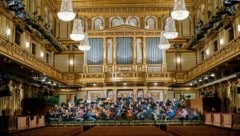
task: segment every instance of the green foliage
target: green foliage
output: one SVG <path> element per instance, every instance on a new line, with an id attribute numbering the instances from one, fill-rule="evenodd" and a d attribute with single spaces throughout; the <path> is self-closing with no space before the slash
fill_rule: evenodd
<path id="1" fill-rule="evenodd" d="M 57 97 L 48 97 L 47 101 L 48 105 L 57 105 L 59 102 L 59 98 Z"/>

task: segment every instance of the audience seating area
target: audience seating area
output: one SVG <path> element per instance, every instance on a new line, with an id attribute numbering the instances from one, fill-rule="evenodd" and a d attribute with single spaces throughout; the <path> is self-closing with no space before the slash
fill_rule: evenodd
<path id="1" fill-rule="evenodd" d="M 210 126 L 204 125 L 206 126 L 201 125 L 197 126 L 198 125 L 193 126 L 168 126 L 166 130 L 174 136 L 239 136 L 240 132 L 239 130 L 227 129 L 220 128 L 218 127 Z"/>
<path id="2" fill-rule="evenodd" d="M 53 127 L 44 127 L 27 130 L 15 132 L 10 134 L 9 136 L 239 136 L 240 132 L 240 130 L 219 127 L 206 125 L 176 125 L 156 126 L 148 125 L 142 126 L 138 126 L 127 125 L 123 126 L 75 126 Z"/>
<path id="3" fill-rule="evenodd" d="M 156 127 L 152 126 L 116 126 L 97 126 L 81 134 L 80 136 L 170 136 L 170 135 Z"/>
<path id="4" fill-rule="evenodd" d="M 35 129 L 30 130 L 26 131 L 16 132 L 18 133 L 13 133 L 10 135 L 15 136 L 79 136 L 82 132 L 82 127 L 78 126 L 79 127 L 46 127 Z"/>

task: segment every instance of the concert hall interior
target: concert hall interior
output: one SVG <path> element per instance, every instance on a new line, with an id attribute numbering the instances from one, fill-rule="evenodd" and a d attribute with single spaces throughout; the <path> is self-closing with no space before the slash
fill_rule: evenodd
<path id="1" fill-rule="evenodd" d="M 98 135 L 111 136 L 119 135 L 123 136 L 156 135 L 160 136 L 225 135 L 237 136 L 240 131 L 240 0 L 0 0 L 0 7 L 0 135 L 25 136 L 29 135 L 82 136 Z"/>

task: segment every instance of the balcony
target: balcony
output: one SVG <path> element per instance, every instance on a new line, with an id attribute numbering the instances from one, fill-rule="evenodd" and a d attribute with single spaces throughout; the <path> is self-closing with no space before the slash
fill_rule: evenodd
<path id="1" fill-rule="evenodd" d="M 234 40 L 230 42 L 230 43 L 220 50 L 218 51 L 210 57 L 206 59 L 201 63 L 188 72 L 184 74 L 184 81 L 186 82 L 194 79 L 195 78 L 196 78 L 202 74 L 203 74 L 210 71 L 214 68 L 216 69 L 217 67 L 225 63 L 226 65 L 227 63 L 227 62 L 234 59 L 235 58 L 240 55 L 240 41 L 239 37 Z M 218 74 L 221 74 L 225 72 L 223 71 L 229 69 L 233 69 L 234 65 L 233 67 L 234 64 L 232 64 L 232 67 L 230 68 L 231 67 L 222 66 L 221 69 L 218 70 Z M 236 63 L 235 61 L 231 63 Z"/>
<path id="2" fill-rule="evenodd" d="M 33 71 L 31 69 L 35 70 L 37 74 L 38 73 L 43 73 L 47 75 L 51 78 L 57 81 L 62 82 L 66 82 L 66 77 L 59 71 L 55 69 L 55 68 L 38 58 L 34 55 L 31 54 L 21 47 L 9 41 L 4 37 L 0 35 L 0 54 L 2 59 L 8 58 L 12 62 L 5 62 L 2 66 L 8 67 L 6 66 L 11 66 L 11 68 L 9 67 L 6 69 L 11 70 L 16 70 L 13 72 L 16 72 L 25 76 L 32 75 Z M 22 69 L 25 68 L 25 70 Z"/>

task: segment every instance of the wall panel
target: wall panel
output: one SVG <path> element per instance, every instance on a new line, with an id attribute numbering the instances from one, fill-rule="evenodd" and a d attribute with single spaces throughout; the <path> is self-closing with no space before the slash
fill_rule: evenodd
<path id="1" fill-rule="evenodd" d="M 54 66 L 55 68 L 62 72 L 68 72 L 69 70 L 69 55 L 67 54 L 59 54 L 55 55 L 55 59 L 54 63 L 55 61 Z"/>

